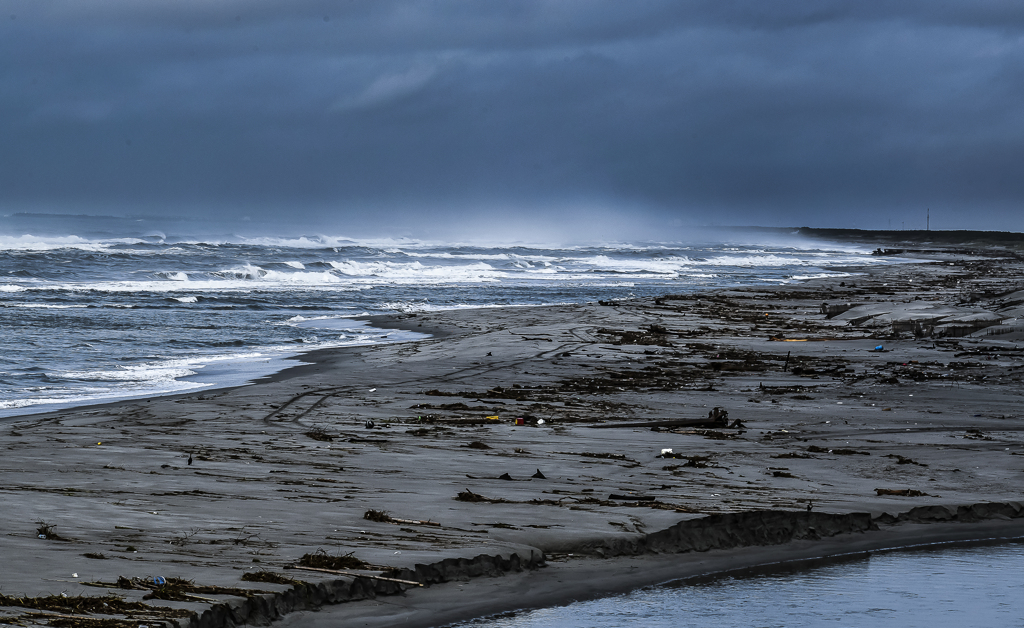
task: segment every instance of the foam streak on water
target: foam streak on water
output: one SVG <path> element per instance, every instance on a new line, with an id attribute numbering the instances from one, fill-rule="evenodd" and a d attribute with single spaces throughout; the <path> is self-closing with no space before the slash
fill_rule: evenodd
<path id="1" fill-rule="evenodd" d="M 27 236 L 0 239 L 0 416 L 68 405 L 239 383 L 281 368 L 280 358 L 316 348 L 414 339 L 416 335 L 339 325 L 337 319 L 367 313 L 569 303 L 699 290 L 708 287 L 775 284 L 811 277 L 846 277 L 843 266 L 894 263 L 848 247 L 823 248 L 649 245 L 555 248 L 457 246 L 411 241 L 357 241 L 335 238 L 257 239 L 208 242 L 129 238 L 89 239 L 73 236 L 47 239 Z"/>

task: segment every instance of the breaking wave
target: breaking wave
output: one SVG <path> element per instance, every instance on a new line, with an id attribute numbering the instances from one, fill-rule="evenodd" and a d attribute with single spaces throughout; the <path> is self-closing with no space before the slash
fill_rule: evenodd
<path id="1" fill-rule="evenodd" d="M 849 266 L 907 263 L 848 248 L 812 248 L 721 245 L 697 247 L 666 244 L 550 248 L 542 246 L 485 247 L 402 239 L 360 240 L 340 237 L 181 239 L 158 234 L 141 238 L 0 237 L 0 325 L 6 331 L 0 338 L 3 359 L 26 367 L 9 370 L 0 381 L 0 414 L 146 395 L 166 394 L 210 386 L 238 385 L 285 367 L 281 359 L 313 349 L 416 339 L 410 332 L 374 329 L 355 317 L 370 314 L 566 304 L 767 283 L 778 284 L 816 278 L 849 276 Z"/>

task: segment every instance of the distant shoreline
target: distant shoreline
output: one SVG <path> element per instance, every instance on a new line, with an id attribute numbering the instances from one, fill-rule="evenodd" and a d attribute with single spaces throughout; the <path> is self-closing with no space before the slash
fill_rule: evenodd
<path id="1" fill-rule="evenodd" d="M 726 233 L 758 235 L 787 236 L 798 235 L 818 240 L 842 243 L 851 242 L 876 246 L 896 243 L 929 244 L 946 246 L 955 245 L 983 247 L 1024 245 L 1024 232 L 986 230 L 902 229 L 866 229 L 844 228 L 799 227 L 731 226 L 729 227 L 703 227 L 697 228 Z"/>

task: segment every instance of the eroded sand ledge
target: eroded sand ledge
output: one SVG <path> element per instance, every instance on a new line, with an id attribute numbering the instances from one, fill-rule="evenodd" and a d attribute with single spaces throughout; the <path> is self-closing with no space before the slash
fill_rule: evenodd
<path id="1" fill-rule="evenodd" d="M 153 591 L 82 586 L 127 578 L 181 578 L 208 587 L 179 601 L 149 601 L 182 611 L 179 617 L 111 614 L 132 626 L 170 621 L 208 628 L 247 623 L 427 626 L 502 610 L 557 603 L 729 568 L 929 542 L 1024 535 L 1020 486 L 1022 467 L 1021 376 L 1024 360 L 1016 318 L 1024 302 L 1022 266 L 1014 252 L 967 255 L 960 249 L 929 264 L 761 290 L 726 291 L 594 305 L 445 312 L 377 321 L 437 334 L 425 342 L 319 353 L 315 361 L 254 386 L 3 420 L 2 595 L 12 596 L 117 594 L 136 601 Z M 396 578 L 436 584 L 415 590 L 397 582 L 284 569 L 318 548 L 333 556 L 350 553 Z M 729 412 L 727 426 L 609 427 L 594 426 L 702 419 L 716 406 Z M 300 585 L 244 582 L 241 576 L 262 569 L 303 581 Z M 6 605 L 0 612 L 28 624 L 54 621 L 34 610 Z M 247 598 L 217 593 L 216 586 L 267 592 Z M 37 522 L 49 523 L 63 540 L 38 538 Z M 388 512 L 398 523 L 366 521 L 369 509 Z"/>

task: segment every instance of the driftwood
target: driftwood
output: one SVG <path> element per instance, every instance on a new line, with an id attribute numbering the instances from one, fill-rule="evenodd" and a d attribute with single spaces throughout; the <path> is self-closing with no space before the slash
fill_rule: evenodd
<path id="1" fill-rule="evenodd" d="M 439 527 L 442 525 L 438 522 L 434 522 L 429 520 L 413 520 L 394 518 L 393 517 L 389 519 L 391 522 L 396 523 L 416 525 L 424 525 L 435 526 Z"/>
<path id="2" fill-rule="evenodd" d="M 618 428 L 636 428 L 640 427 L 661 428 L 687 427 L 706 428 L 728 428 L 728 411 L 717 407 L 710 411 L 707 418 L 697 419 L 680 419 L 622 423 L 590 425 L 588 427 L 599 429 Z"/>
<path id="3" fill-rule="evenodd" d="M 669 420 L 638 422 L 606 424 L 589 425 L 585 427 L 597 429 L 622 428 L 634 428 L 659 427 L 663 428 L 680 427 L 703 427 L 707 428 L 718 427 L 723 427 L 719 422 L 706 419 L 678 419 L 674 420 Z"/>
<path id="4" fill-rule="evenodd" d="M 362 574 L 346 571 L 325 569 L 321 568 L 306 567 L 297 565 L 290 565 L 283 568 L 288 569 L 294 569 L 335 574 L 356 577 L 371 578 L 379 580 L 393 582 L 415 586 L 425 586 L 421 583 L 407 580 L 374 575 Z"/>

